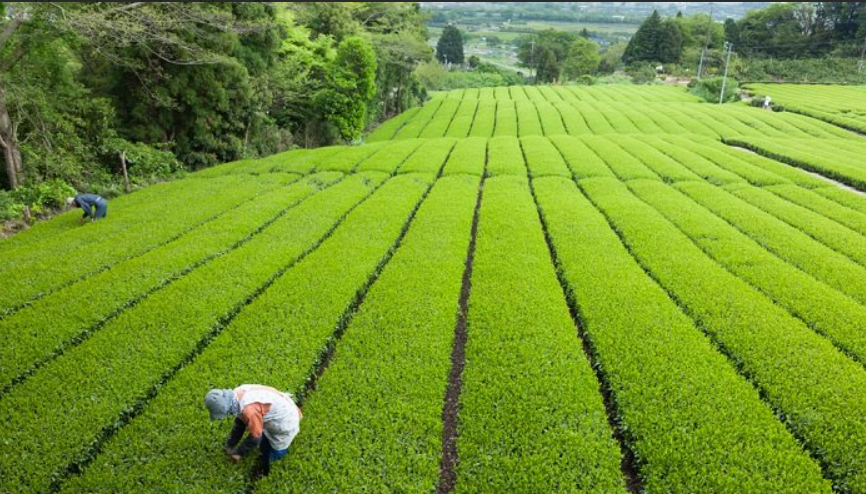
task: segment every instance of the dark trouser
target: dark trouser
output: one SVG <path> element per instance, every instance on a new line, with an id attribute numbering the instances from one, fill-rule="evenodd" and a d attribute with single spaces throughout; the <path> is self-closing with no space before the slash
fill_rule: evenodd
<path id="1" fill-rule="evenodd" d="M 265 476 L 269 474 L 271 462 L 277 461 L 287 454 L 288 448 L 281 450 L 274 450 L 266 436 L 262 435 L 259 445 L 259 449 L 261 453 L 260 462 L 262 468 L 262 472 Z M 236 418 L 228 440 L 226 444 L 231 448 L 238 444 L 246 431 L 246 425 L 241 419 Z"/>
<path id="2" fill-rule="evenodd" d="M 95 203 L 95 212 L 94 219 L 104 219 L 107 215 L 107 201 L 102 198 Z"/>
<path id="3" fill-rule="evenodd" d="M 288 448 L 281 450 L 277 450 L 273 449 L 268 439 L 263 435 L 261 442 L 259 446 L 261 453 L 261 462 L 263 475 L 268 475 L 270 471 L 270 464 L 275 461 L 279 460 L 287 454 Z"/>

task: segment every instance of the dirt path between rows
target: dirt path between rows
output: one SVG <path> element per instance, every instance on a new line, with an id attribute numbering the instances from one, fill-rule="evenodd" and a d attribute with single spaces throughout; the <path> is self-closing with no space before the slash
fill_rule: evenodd
<path id="1" fill-rule="evenodd" d="M 442 447 L 442 456 L 440 462 L 440 478 L 437 487 L 437 494 L 446 494 L 452 492 L 456 483 L 457 477 L 456 467 L 458 462 L 457 437 L 459 402 L 462 386 L 462 375 L 465 365 L 465 347 L 467 340 L 467 325 L 472 273 L 478 226 L 480 209 L 483 193 L 484 180 L 482 176 L 472 220 L 470 241 L 467 252 L 459 302 L 459 312 L 455 327 L 455 333 L 451 358 L 452 366 L 449 373 L 442 415 L 443 424 Z"/>

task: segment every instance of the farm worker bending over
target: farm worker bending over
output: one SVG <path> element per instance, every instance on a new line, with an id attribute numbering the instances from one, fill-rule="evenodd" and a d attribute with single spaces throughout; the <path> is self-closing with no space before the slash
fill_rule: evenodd
<path id="1" fill-rule="evenodd" d="M 232 414 L 235 418 L 234 425 L 223 449 L 232 462 L 237 462 L 242 457 L 257 447 L 261 450 L 265 476 L 269 473 L 270 463 L 287 455 L 289 445 L 299 431 L 299 424 L 302 414 L 290 395 L 268 386 L 246 384 L 233 389 L 211 389 L 205 397 L 205 404 L 210 413 L 211 420 L 220 420 Z M 248 437 L 237 447 L 245 431 L 249 432 Z"/>
<path id="2" fill-rule="evenodd" d="M 80 194 L 73 197 L 69 197 L 66 201 L 69 206 L 75 207 L 79 207 L 85 212 L 79 222 L 81 222 L 89 218 L 93 221 L 105 218 L 107 214 L 107 201 L 103 198 L 95 194 Z"/>

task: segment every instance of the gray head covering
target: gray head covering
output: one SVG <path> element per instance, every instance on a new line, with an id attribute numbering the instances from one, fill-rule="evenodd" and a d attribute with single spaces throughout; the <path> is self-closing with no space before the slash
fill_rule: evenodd
<path id="1" fill-rule="evenodd" d="M 207 394 L 204 401 L 206 406 L 210 413 L 211 420 L 219 420 L 224 418 L 230 414 L 237 415 L 239 412 L 240 404 L 236 394 L 233 389 L 212 389 Z"/>

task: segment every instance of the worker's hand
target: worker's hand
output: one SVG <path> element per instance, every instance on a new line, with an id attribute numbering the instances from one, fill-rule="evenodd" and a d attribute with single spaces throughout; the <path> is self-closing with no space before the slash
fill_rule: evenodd
<path id="1" fill-rule="evenodd" d="M 238 454 L 234 452 L 236 451 L 232 448 L 224 445 L 223 450 L 225 453 L 229 458 L 229 459 L 232 463 L 236 463 L 241 460 L 241 456 Z"/>
<path id="2" fill-rule="evenodd" d="M 78 222 L 79 224 L 83 224 L 85 220 L 85 218 L 81 217 L 83 218 L 79 218 Z"/>

